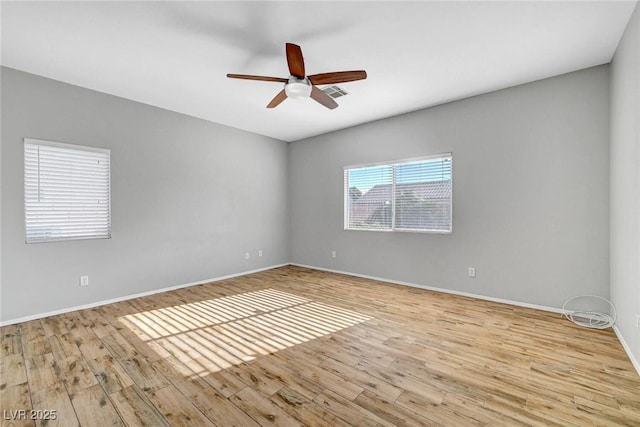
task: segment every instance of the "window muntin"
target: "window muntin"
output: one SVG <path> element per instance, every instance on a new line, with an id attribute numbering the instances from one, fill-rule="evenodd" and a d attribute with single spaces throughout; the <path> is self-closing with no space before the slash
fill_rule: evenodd
<path id="1" fill-rule="evenodd" d="M 110 150 L 97 148 L 30 139 L 24 139 L 25 226 L 27 243 L 47 242 L 69 240 L 107 238 L 111 238 L 110 192 Z"/>
<path id="2" fill-rule="evenodd" d="M 452 231 L 452 155 L 448 153 L 439 155 L 382 164 L 348 167 L 344 168 L 345 214 L 345 230 L 374 230 L 432 232 L 447 233 Z"/>

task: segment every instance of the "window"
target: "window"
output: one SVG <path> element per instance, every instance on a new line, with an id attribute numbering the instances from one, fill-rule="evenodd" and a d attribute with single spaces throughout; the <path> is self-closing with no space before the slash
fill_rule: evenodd
<path id="1" fill-rule="evenodd" d="M 344 171 L 345 213 L 345 230 L 386 230 L 432 232 L 452 232 L 452 154 L 439 155 L 391 163 L 352 167 L 346 167 Z"/>
<path id="2" fill-rule="evenodd" d="M 110 150 L 28 139 L 24 139 L 25 221 L 27 243 L 45 242 L 82 239 L 110 238 L 111 232 L 110 207 Z"/>

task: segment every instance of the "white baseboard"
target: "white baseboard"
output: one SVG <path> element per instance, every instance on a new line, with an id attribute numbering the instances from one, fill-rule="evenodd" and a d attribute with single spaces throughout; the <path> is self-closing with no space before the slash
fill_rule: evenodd
<path id="1" fill-rule="evenodd" d="M 262 268 L 213 278 L 209 279 L 162 288 L 105 300 L 100 301 L 79 306 L 70 307 L 20 318 L 12 319 L 6 321 L 0 322 L 0 327 L 14 324 L 43 318 L 75 311 L 92 308 L 100 306 L 137 298 L 193 286 L 214 282 L 255 273 L 289 265 L 290 264 L 286 263 Z"/>
<path id="2" fill-rule="evenodd" d="M 557 308 L 526 303 L 487 296 L 452 290 L 407 282 L 388 279 L 380 277 L 361 274 L 338 270 L 324 268 L 300 264 L 295 263 L 291 263 L 291 265 L 307 268 L 330 272 L 358 277 L 406 286 L 439 292 L 457 295 L 484 300 L 529 308 L 562 314 L 564 312 L 561 308 Z"/>
<path id="3" fill-rule="evenodd" d="M 639 376 L 640 374 L 640 363 L 634 356 L 631 349 L 628 345 L 626 341 L 616 325 L 614 324 L 613 329 L 616 335 L 628 356 L 632 364 L 636 370 Z"/>

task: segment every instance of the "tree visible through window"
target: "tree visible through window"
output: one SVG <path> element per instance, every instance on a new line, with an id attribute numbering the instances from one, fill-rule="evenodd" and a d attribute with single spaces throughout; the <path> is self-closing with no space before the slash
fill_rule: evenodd
<path id="1" fill-rule="evenodd" d="M 344 169 L 345 191 L 345 229 L 356 230 L 388 230 L 434 232 L 452 232 L 452 154 L 445 154 L 411 160 L 367 166 L 348 167 Z"/>

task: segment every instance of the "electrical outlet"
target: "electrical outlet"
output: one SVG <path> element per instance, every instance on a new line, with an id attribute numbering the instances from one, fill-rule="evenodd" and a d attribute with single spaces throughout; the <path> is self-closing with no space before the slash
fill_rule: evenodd
<path id="1" fill-rule="evenodd" d="M 89 284 L 89 276 L 80 276 L 80 286 L 88 286 Z"/>
<path id="2" fill-rule="evenodd" d="M 472 278 L 475 278 L 476 276 L 476 269 L 473 267 L 469 267 L 468 270 L 468 276 Z"/>
<path id="3" fill-rule="evenodd" d="M 251 253 L 247 252 L 245 254 L 245 258 L 247 261 L 250 257 L 250 254 Z"/>
<path id="4" fill-rule="evenodd" d="M 640 314 L 637 314 L 635 317 L 635 324 L 636 330 L 640 330 Z"/>
<path id="5" fill-rule="evenodd" d="M 336 251 L 332 251 L 331 254 L 332 258 L 336 258 L 337 254 Z"/>
<path id="6" fill-rule="evenodd" d="M 263 251 L 261 250 L 258 251 L 258 256 L 261 257 L 263 256 Z"/>

